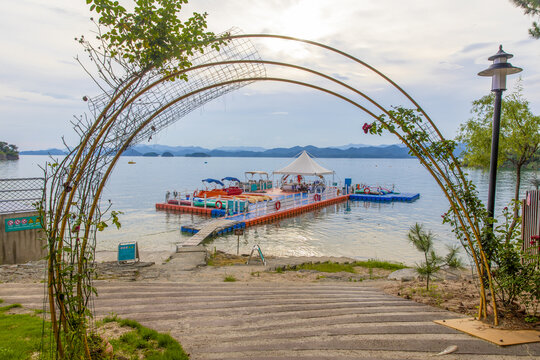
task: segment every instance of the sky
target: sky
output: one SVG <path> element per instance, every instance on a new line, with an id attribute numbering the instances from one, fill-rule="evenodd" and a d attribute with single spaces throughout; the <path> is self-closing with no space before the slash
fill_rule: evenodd
<path id="1" fill-rule="evenodd" d="M 192 0 L 179 15 L 185 19 L 194 11 L 207 12 L 209 30 L 220 33 L 234 27 L 247 34 L 278 34 L 316 41 L 335 47 L 364 61 L 394 80 L 423 107 L 446 137 L 453 139 L 460 124 L 470 118 L 471 102 L 489 93 L 492 79 L 476 76 L 489 65 L 488 57 L 496 53 L 500 43 L 505 51 L 515 55 L 509 62 L 524 69 L 520 74 L 525 96 L 531 103 L 532 112 L 540 115 L 540 40 L 530 39 L 527 31 L 533 19 L 511 4 L 510 0 L 387 0 L 383 1 L 349 0 L 322 1 L 316 0 Z M 91 36 L 94 29 L 85 0 L 1 0 L 0 23 L 0 140 L 17 145 L 21 151 L 63 147 L 62 138 L 72 146 L 78 139 L 70 124 L 74 117 L 89 112 L 82 96 L 96 97 L 100 91 L 74 58 L 85 55 L 73 37 L 82 35 Z M 258 146 L 268 148 L 313 145 L 322 147 L 349 144 L 380 145 L 398 143 L 391 135 L 382 136 L 364 135 L 362 125 L 373 120 L 348 103 L 323 93 L 297 85 L 257 82 L 215 100 L 194 111 L 153 137 L 147 144 L 158 144 L 215 148 L 222 146 Z M 282 40 L 252 40 L 262 59 L 285 62 L 313 68 L 349 83 L 386 106 L 411 106 L 406 99 L 379 78 L 360 66 L 340 56 L 309 46 Z M 337 89 L 320 79 L 301 72 L 267 67 L 268 75 L 304 81 Z M 518 76 L 514 75 L 508 78 L 508 88 L 515 86 Z"/>

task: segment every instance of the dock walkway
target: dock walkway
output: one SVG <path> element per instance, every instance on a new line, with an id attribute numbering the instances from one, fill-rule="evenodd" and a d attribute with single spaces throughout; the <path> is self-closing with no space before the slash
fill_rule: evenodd
<path id="1" fill-rule="evenodd" d="M 185 246 L 197 246 L 207 238 L 218 233 L 222 228 L 228 228 L 235 225 L 237 223 L 228 219 L 217 219 L 207 223 L 190 238 L 179 243 L 177 243 L 177 248 Z"/>

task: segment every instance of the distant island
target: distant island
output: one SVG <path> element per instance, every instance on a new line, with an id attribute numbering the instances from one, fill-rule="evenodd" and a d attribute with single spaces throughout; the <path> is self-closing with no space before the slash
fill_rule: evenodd
<path id="1" fill-rule="evenodd" d="M 198 152 L 194 153 L 186 154 L 185 157 L 210 157 L 210 155 L 206 153 Z"/>
<path id="2" fill-rule="evenodd" d="M 0 160 L 18 160 L 19 158 L 19 152 L 17 146 L 12 144 L 8 144 L 7 142 L 0 141 Z"/>
<path id="3" fill-rule="evenodd" d="M 141 156 L 146 157 L 158 157 L 159 155 L 158 153 L 154 152 L 149 152 L 145 153 Z"/>
<path id="4" fill-rule="evenodd" d="M 140 144 L 132 147 L 123 152 L 122 156 L 141 156 L 154 157 L 158 156 L 167 157 L 173 156 L 178 157 L 259 157 L 292 158 L 305 150 L 311 155 L 318 158 L 412 158 L 408 149 L 403 144 L 371 146 L 356 144 L 332 147 L 298 146 L 287 148 L 278 148 L 266 149 L 258 147 L 245 147 L 241 146 L 235 147 L 231 146 L 218 148 L 213 150 L 195 146 L 170 146 L 157 144 L 153 145 Z M 67 153 L 59 149 L 47 149 L 49 150 L 27 151 L 20 151 L 20 155 L 64 155 Z M 460 143 L 455 153 L 458 157 L 464 149 L 463 145 Z"/>

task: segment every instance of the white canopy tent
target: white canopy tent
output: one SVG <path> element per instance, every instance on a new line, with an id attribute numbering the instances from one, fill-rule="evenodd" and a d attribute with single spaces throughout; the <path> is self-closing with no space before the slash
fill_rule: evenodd
<path id="1" fill-rule="evenodd" d="M 272 173 L 276 174 L 291 175 L 314 176 L 318 176 L 325 175 L 334 174 L 334 171 L 326 169 L 320 165 L 312 158 L 308 154 L 305 149 L 294 161 L 287 166 L 281 169 L 277 170 Z"/>

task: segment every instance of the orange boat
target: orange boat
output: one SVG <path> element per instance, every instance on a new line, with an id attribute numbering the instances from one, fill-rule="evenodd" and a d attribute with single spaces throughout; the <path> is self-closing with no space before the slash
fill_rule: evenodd
<path id="1" fill-rule="evenodd" d="M 202 180 L 204 186 L 207 189 L 198 191 L 199 190 L 195 190 L 193 194 L 194 197 L 204 198 L 204 197 L 208 198 L 222 196 L 226 196 L 228 195 L 227 190 L 223 189 L 224 184 L 220 181 L 215 179 L 208 178 Z M 219 185 L 223 188 L 221 188 L 208 189 L 207 183 L 208 184 L 214 184 Z"/>
<path id="2" fill-rule="evenodd" d="M 196 190 L 193 195 L 195 197 L 204 198 L 204 197 L 208 198 L 222 196 L 222 197 L 228 195 L 226 191 L 222 189 L 215 189 L 211 190 L 202 190 L 198 191 Z"/>

